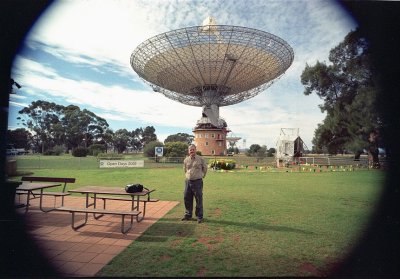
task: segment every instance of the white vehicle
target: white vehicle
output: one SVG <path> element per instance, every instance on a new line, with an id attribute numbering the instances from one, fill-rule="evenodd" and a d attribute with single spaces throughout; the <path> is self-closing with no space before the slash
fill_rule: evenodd
<path id="1" fill-rule="evenodd" d="M 28 151 L 23 148 L 19 148 L 15 149 L 17 151 L 17 155 L 25 155 L 29 153 Z"/>
<path id="2" fill-rule="evenodd" d="M 18 154 L 18 150 L 16 149 L 7 149 L 6 151 L 6 155 L 9 156 L 14 156 Z"/>

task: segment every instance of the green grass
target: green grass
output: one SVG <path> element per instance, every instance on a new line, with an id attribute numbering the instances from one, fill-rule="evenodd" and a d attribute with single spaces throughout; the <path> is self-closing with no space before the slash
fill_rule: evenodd
<path id="1" fill-rule="evenodd" d="M 117 187 L 124 187 L 128 183 L 140 183 L 149 188 L 158 189 L 152 197 L 164 200 L 174 200 L 182 202 L 155 224 L 99 272 L 97 276 L 309 276 L 323 276 L 328 274 L 329 267 L 341 261 L 356 243 L 365 229 L 379 199 L 384 179 L 384 171 L 371 171 L 306 173 L 266 172 L 214 172 L 210 170 L 204 182 L 204 214 L 205 222 L 201 224 L 179 221 L 184 212 L 183 197 L 183 172 L 180 166 L 171 168 L 99 169 L 74 170 L 52 169 L 34 169 L 34 175 L 74 177 L 78 180 L 69 189 L 85 185 L 101 185 Z"/>

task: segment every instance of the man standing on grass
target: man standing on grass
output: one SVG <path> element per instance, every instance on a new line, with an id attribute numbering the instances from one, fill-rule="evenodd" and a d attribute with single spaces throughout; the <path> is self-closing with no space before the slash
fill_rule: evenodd
<path id="1" fill-rule="evenodd" d="M 203 223 L 203 178 L 205 177 L 207 170 L 207 165 L 204 159 L 200 156 L 196 154 L 196 146 L 192 144 L 188 147 L 188 151 L 189 155 L 185 158 L 183 167 L 185 174 L 185 189 L 184 194 L 185 214 L 181 221 L 189 220 L 192 218 L 193 204 L 193 197 L 195 198 L 196 202 L 195 214 L 197 218 L 198 223 Z"/>

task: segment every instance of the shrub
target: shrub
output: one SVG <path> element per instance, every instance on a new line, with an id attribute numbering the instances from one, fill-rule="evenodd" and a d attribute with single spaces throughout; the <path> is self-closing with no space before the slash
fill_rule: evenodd
<path id="1" fill-rule="evenodd" d="M 55 155 L 53 150 L 51 149 L 49 150 L 48 150 L 44 152 L 43 153 L 44 156 L 48 156 Z"/>
<path id="2" fill-rule="evenodd" d="M 123 156 L 121 154 L 115 153 L 98 153 L 97 156 L 98 159 L 102 159 L 115 160 L 123 159 Z"/>
<path id="3" fill-rule="evenodd" d="M 219 169 L 230 170 L 234 169 L 236 165 L 236 161 L 235 160 L 227 159 L 211 159 L 208 164 L 209 168 Z"/>
<path id="4" fill-rule="evenodd" d="M 56 145 L 52 150 L 54 154 L 54 155 L 58 156 L 62 154 L 64 154 L 65 150 L 64 146 L 58 145 Z"/>
<path id="5" fill-rule="evenodd" d="M 105 152 L 106 148 L 105 150 L 105 145 L 101 144 L 93 144 L 89 146 L 89 153 L 87 154 L 94 156 L 98 156 L 99 153 L 101 153 Z"/>
<path id="6" fill-rule="evenodd" d="M 88 149 L 83 147 L 78 147 L 72 150 L 72 155 L 75 157 L 86 157 L 88 153 Z"/>
<path id="7" fill-rule="evenodd" d="M 155 157 L 155 147 L 163 147 L 164 145 L 164 144 L 158 141 L 152 141 L 148 143 L 144 146 L 143 152 L 146 157 Z"/>

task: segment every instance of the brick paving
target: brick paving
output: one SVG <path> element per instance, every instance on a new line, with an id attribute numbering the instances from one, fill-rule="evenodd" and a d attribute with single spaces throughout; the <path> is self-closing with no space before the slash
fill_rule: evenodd
<path id="1" fill-rule="evenodd" d="M 98 220 L 94 219 L 92 214 L 89 214 L 88 223 L 84 226 L 76 231 L 71 228 L 71 213 L 67 212 L 53 211 L 46 213 L 39 210 L 39 199 L 33 199 L 27 213 L 25 213 L 25 208 L 18 209 L 18 212 L 25 215 L 28 222 L 28 232 L 35 240 L 43 252 L 63 276 L 72 277 L 88 277 L 93 276 L 117 255 L 122 252 L 125 248 L 156 222 L 180 202 L 174 201 L 161 201 L 147 204 L 145 219 L 138 224 L 135 219 L 132 229 L 126 234 L 121 234 L 121 216 L 105 215 Z M 64 205 L 74 207 L 84 207 L 86 198 L 77 196 L 66 196 Z M 107 203 L 107 209 L 124 210 L 130 210 L 130 202 L 109 200 Z M 54 197 L 46 196 L 43 203 L 45 209 L 54 206 Z M 80 223 L 84 218 L 84 214 L 76 214 L 75 222 Z M 57 197 L 56 204 L 60 205 L 61 199 Z M 130 218 L 126 217 L 124 222 L 128 222 Z M 24 202 L 22 197 L 20 202 Z"/>

